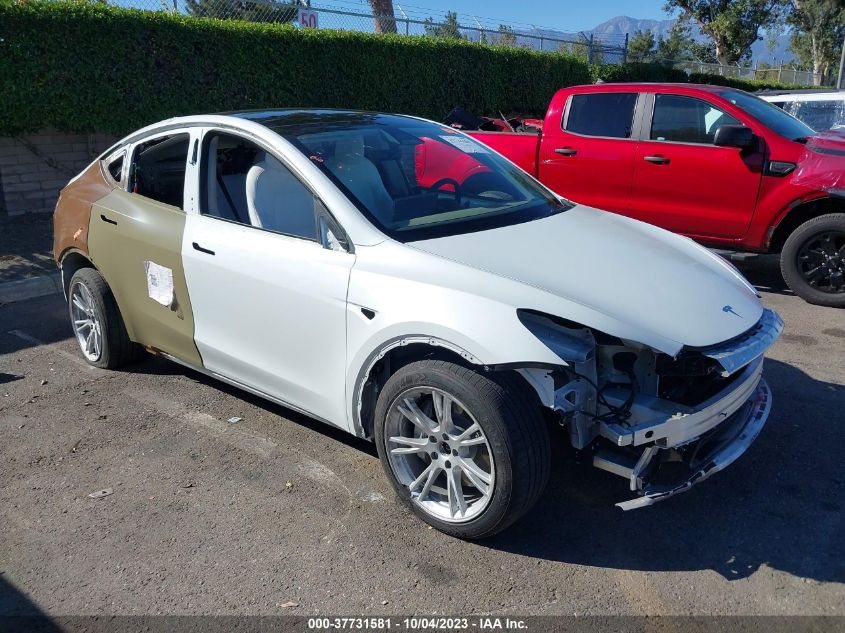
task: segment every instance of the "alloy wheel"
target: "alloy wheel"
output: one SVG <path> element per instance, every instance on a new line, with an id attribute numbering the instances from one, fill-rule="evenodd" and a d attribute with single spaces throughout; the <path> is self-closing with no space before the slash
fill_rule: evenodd
<path id="1" fill-rule="evenodd" d="M 806 283 L 818 291 L 831 294 L 845 293 L 845 232 L 837 231 L 825 231 L 812 236 L 803 243 L 798 251 L 797 260 L 799 273 Z"/>
<path id="2" fill-rule="evenodd" d="M 97 311 L 92 292 L 82 283 L 75 283 L 71 291 L 71 311 L 75 333 L 82 352 L 89 361 L 95 362 L 100 359 L 102 352 L 102 323 Z"/>
<path id="3" fill-rule="evenodd" d="M 403 392 L 394 401 L 387 415 L 384 436 L 389 463 L 399 483 L 407 488 L 412 502 L 425 512 L 443 521 L 457 523 L 469 521 L 480 515 L 489 504 L 495 488 L 495 472 L 491 449 L 484 431 L 466 407 L 448 392 L 432 387 L 416 387 Z"/>

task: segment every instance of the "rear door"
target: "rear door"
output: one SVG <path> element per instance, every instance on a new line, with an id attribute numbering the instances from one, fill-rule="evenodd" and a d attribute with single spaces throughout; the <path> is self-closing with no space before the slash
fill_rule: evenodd
<path id="1" fill-rule="evenodd" d="M 193 314 L 183 269 L 181 252 L 185 221 L 185 177 L 190 148 L 197 135 L 197 130 L 180 130 L 152 136 L 129 147 L 129 164 L 122 175 L 118 167 L 110 164 L 111 177 L 128 181 L 128 186 L 119 186 L 92 206 L 89 229 L 89 250 L 93 261 L 113 292 L 132 341 L 162 350 L 189 364 L 200 365 L 200 359 L 193 341 Z"/>
<path id="2" fill-rule="evenodd" d="M 637 143 L 634 139 L 636 105 L 639 97 L 637 92 L 590 92 L 570 95 L 564 110 L 560 129 L 544 129 L 539 158 L 539 179 L 560 195 L 577 202 L 619 213 L 627 213 L 633 178 L 634 159 Z"/>
<path id="3" fill-rule="evenodd" d="M 345 404 L 346 302 L 349 276 L 355 257 L 336 241 L 323 239 L 333 221 L 319 199 L 291 168 L 266 146 L 237 133 L 208 130 L 201 144 L 201 158 L 196 171 L 196 206 L 188 215 L 182 251 L 195 318 L 195 339 L 205 368 L 250 389 L 342 427 L 347 429 Z"/>
<path id="4" fill-rule="evenodd" d="M 725 238 L 738 238 L 744 235 L 752 219 L 761 180 L 764 155 L 762 149 L 746 150 L 730 147 L 717 147 L 713 143 L 716 130 L 722 125 L 744 123 L 706 100 L 684 95 L 657 93 L 648 96 L 641 140 L 636 151 L 633 188 L 630 211 L 631 216 L 673 231 L 694 236 Z"/>

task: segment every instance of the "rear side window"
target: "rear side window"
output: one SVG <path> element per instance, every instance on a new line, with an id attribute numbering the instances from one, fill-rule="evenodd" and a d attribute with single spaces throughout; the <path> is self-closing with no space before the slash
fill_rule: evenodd
<path id="1" fill-rule="evenodd" d="M 206 215 L 296 237 L 317 240 L 316 199 L 308 188 L 276 158 L 251 141 L 235 135 L 221 133 L 208 135 L 204 142 L 202 170 L 204 183 L 202 193 L 201 212 Z"/>
<path id="2" fill-rule="evenodd" d="M 656 94 L 650 136 L 652 140 L 707 144 L 713 144 L 717 128 L 725 125 L 741 125 L 740 121 L 723 111 L 700 99 L 676 95 Z"/>
<path id="3" fill-rule="evenodd" d="M 616 138 L 631 138 L 632 132 L 634 111 L 637 99 L 637 93 L 595 93 L 593 94 L 573 95 L 570 101 L 568 113 L 564 127 L 566 131 L 581 135 Z"/>
<path id="4" fill-rule="evenodd" d="M 189 134 L 177 134 L 172 136 L 160 137 L 138 145 L 134 153 L 130 179 L 131 191 L 148 198 L 183 209 L 185 176 L 189 142 Z"/>

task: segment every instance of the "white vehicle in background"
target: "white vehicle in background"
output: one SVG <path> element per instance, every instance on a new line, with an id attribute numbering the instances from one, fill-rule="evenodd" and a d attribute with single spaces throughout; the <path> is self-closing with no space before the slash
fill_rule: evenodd
<path id="1" fill-rule="evenodd" d="M 142 348 L 375 442 L 385 470 L 399 496 L 423 521 L 463 539 L 489 536 L 507 527 L 539 501 L 551 467 L 549 424 L 563 425 L 573 446 L 588 453 L 593 464 L 625 478 L 636 497 L 619 505 L 628 510 L 684 491 L 736 460 L 756 438 L 768 416 L 772 397 L 762 375 L 764 353 L 781 332 L 782 321 L 763 307 L 755 290 L 729 263 L 689 240 L 653 226 L 562 199 L 496 152 L 452 128 L 412 117 L 345 111 L 285 110 L 171 119 L 144 129 L 119 142 L 64 188 L 55 213 L 55 250 L 69 300 L 70 319 L 84 358 L 93 365 L 117 369 Z"/>
<path id="2" fill-rule="evenodd" d="M 814 90 L 806 92 L 788 92 L 764 94 L 759 94 L 760 98 L 777 106 L 801 121 L 817 132 L 845 129 L 845 91 L 830 91 Z"/>

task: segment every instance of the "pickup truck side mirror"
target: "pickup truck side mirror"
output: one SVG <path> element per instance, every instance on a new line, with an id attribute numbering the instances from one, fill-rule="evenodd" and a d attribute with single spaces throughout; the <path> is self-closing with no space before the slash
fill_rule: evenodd
<path id="1" fill-rule="evenodd" d="M 742 149 L 747 149 L 753 147 L 756 142 L 755 136 L 750 128 L 742 125 L 734 125 L 722 125 L 716 131 L 714 138 L 714 145 L 726 147 L 734 147 Z"/>

